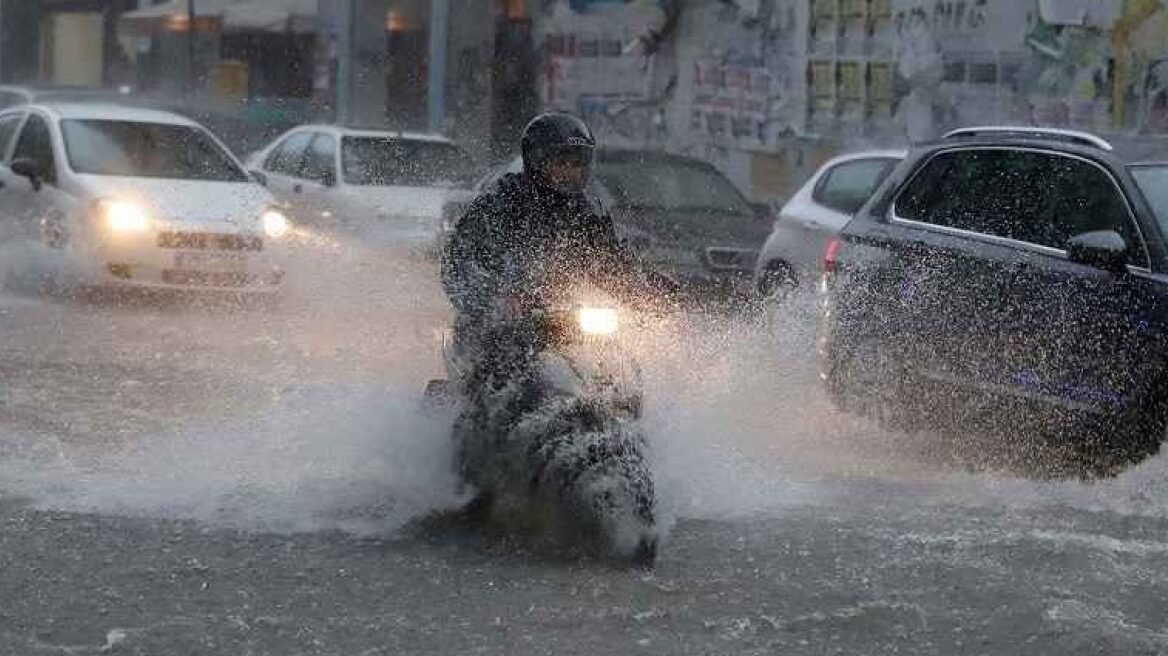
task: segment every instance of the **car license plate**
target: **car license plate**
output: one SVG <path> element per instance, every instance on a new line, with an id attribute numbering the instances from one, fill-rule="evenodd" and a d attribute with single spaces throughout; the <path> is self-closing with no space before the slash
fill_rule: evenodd
<path id="1" fill-rule="evenodd" d="M 187 252 L 182 252 L 175 255 L 176 270 L 203 271 L 237 273 L 243 273 L 247 271 L 246 255 L 229 253 Z"/>

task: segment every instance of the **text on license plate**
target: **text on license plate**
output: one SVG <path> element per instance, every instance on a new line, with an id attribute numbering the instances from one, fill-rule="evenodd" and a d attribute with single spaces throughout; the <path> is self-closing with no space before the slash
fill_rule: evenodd
<path id="1" fill-rule="evenodd" d="M 246 272 L 246 256 L 242 254 L 228 253 L 184 252 L 175 254 L 175 267 L 180 270 L 225 272 L 240 273 Z"/>

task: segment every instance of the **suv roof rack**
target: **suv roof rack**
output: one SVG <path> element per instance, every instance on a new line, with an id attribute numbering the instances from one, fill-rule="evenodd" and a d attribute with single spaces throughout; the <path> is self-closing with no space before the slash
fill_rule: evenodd
<path id="1" fill-rule="evenodd" d="M 1107 141 L 1093 134 L 1078 131 L 1050 128 L 1023 126 L 982 126 L 956 129 L 944 135 L 942 139 L 965 138 L 984 136 L 1010 136 L 1061 141 L 1078 145 L 1092 147 L 1107 151 L 1114 151 L 1113 146 Z"/>

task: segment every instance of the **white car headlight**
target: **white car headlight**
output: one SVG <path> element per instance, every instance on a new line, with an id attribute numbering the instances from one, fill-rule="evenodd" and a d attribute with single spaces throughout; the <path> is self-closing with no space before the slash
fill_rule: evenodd
<path id="1" fill-rule="evenodd" d="M 261 218 L 265 235 L 271 238 L 278 239 L 284 236 L 289 231 L 290 225 L 288 219 L 281 211 L 270 209 L 264 212 Z"/>
<path id="2" fill-rule="evenodd" d="M 610 308 L 601 308 L 583 307 L 578 310 L 578 320 L 580 329 L 583 334 L 589 336 L 610 336 L 617 332 L 619 324 L 617 310 Z"/>
<path id="3" fill-rule="evenodd" d="M 148 230 L 151 223 L 148 215 L 142 207 L 134 202 L 123 200 L 104 200 L 99 202 L 98 206 L 107 228 L 113 233 L 139 233 Z"/>

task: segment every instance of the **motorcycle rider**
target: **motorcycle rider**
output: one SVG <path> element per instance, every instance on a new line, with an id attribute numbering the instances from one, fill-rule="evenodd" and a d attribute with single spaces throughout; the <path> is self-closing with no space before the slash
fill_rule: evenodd
<path id="1" fill-rule="evenodd" d="M 588 280 L 617 297 L 639 302 L 662 292 L 649 286 L 617 238 L 612 219 L 588 189 L 594 162 L 595 138 L 585 122 L 570 114 L 553 112 L 536 116 L 524 129 L 521 143 L 523 172 L 503 176 L 494 188 L 475 199 L 457 225 L 443 258 L 443 284 L 457 314 L 454 338 L 457 350 L 480 366 L 490 365 L 496 374 L 508 364 L 498 358 L 516 339 L 512 329 L 534 305 L 533 298 L 541 290 L 521 282 L 545 277 L 549 269 L 561 280 Z"/>
<path id="2" fill-rule="evenodd" d="M 501 460 L 510 461 L 506 432 L 522 414 L 539 404 L 541 391 L 530 356 L 539 350 L 532 320 L 546 291 L 563 283 L 588 282 L 629 305 L 642 306 L 661 298 L 665 281 L 649 284 L 618 240 L 612 219 L 588 189 L 594 162 L 595 138 L 586 124 L 575 116 L 559 112 L 540 114 L 526 126 L 521 140 L 523 172 L 504 175 L 493 188 L 475 199 L 460 220 L 443 256 L 443 284 L 456 312 L 454 349 L 462 371 L 463 412 L 456 424 L 462 478 L 480 488 Z M 469 516 L 479 516 L 492 506 L 490 496 L 482 493 L 466 508 Z"/>

